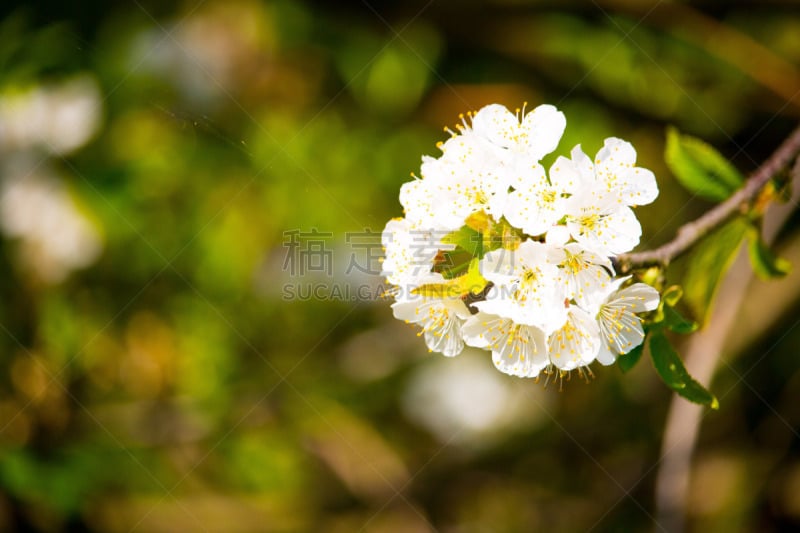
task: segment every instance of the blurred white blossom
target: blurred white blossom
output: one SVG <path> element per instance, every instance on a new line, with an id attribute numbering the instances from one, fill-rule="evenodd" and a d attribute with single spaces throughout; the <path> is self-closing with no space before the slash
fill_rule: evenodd
<path id="1" fill-rule="evenodd" d="M 268 16 L 255 4 L 244 2 L 225 2 L 202 6 L 179 20 L 142 31 L 133 41 L 127 61 L 130 69 L 156 75 L 170 82 L 191 102 L 207 105 L 221 98 L 228 99 L 245 78 L 250 77 L 249 83 L 253 83 L 253 76 L 257 79 L 268 77 L 273 66 L 272 54 L 274 31 Z"/>
<path id="2" fill-rule="evenodd" d="M 71 271 L 86 267 L 96 260 L 102 249 L 102 239 L 99 231 L 81 210 L 63 182 L 51 169 L 47 156 L 63 157 L 84 146 L 99 130 L 102 114 L 102 102 L 99 87 L 90 75 L 81 75 L 58 83 L 36 86 L 22 90 L 7 90 L 0 94 L 0 153 L 3 157 L 0 172 L 0 229 L 5 236 L 16 241 L 17 258 L 22 267 L 34 277 L 45 283 L 58 283 L 65 279 Z"/>
<path id="3" fill-rule="evenodd" d="M 499 373 L 486 371 L 486 364 L 477 350 L 468 349 L 455 360 L 443 365 L 443 360 L 431 365 L 421 365 L 413 375 L 403 398 L 404 412 L 411 420 L 430 431 L 443 443 L 471 446 L 486 444 L 511 432 L 522 430 L 544 420 L 547 399 L 540 390 L 527 388 L 520 382 L 510 382 L 503 379 Z"/>
<path id="4" fill-rule="evenodd" d="M 0 187 L 0 228 L 7 237 L 18 240 L 20 262 L 45 283 L 59 283 L 73 270 L 84 268 L 96 260 L 102 249 L 102 240 L 98 230 L 80 210 L 61 181 L 51 176 L 36 173 L 27 175 L 7 177 Z"/>
<path id="5" fill-rule="evenodd" d="M 38 148 L 56 155 L 66 155 L 83 146 L 98 130 L 101 119 L 102 105 L 99 88 L 93 78 L 86 76 L 80 76 L 58 84 L 38 86 L 26 90 L 10 92 L 0 94 L 0 150 L 6 152 Z"/>

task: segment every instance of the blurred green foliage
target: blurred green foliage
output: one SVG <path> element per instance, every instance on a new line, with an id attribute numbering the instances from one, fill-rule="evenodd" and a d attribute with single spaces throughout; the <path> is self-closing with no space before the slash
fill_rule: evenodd
<path id="1" fill-rule="evenodd" d="M 639 210 L 645 248 L 659 244 L 711 205 L 684 192 L 662 163 L 666 124 L 703 138 L 732 160 L 745 175 L 774 149 L 799 116 L 800 11 L 791 3 L 510 2 L 324 2 L 209 0 L 198 2 L 71 3 L 23 2 L 3 6 L 0 24 L 0 200 L 0 291 L 0 529 L 27 531 L 414 531 L 652 530 L 653 484 L 668 393 L 645 364 L 623 376 L 616 368 L 599 368 L 589 385 L 573 380 L 559 390 L 497 374 L 488 359 L 466 354 L 450 361 L 426 353 L 411 329 L 395 320 L 369 274 L 343 273 L 355 249 L 347 232 L 381 231 L 388 218 L 400 215 L 399 187 L 461 113 L 495 101 L 512 108 L 549 102 L 565 110 L 569 126 L 557 153 L 564 154 L 577 142 L 593 154 L 609 135 L 629 139 L 639 151 L 638 164 L 655 170 L 662 193 L 657 203 Z M 749 318 L 716 378 L 722 409 L 705 417 L 689 511 L 693 529 L 712 531 L 776 531 L 800 525 L 800 476 L 797 342 L 798 280 L 790 273 L 779 298 L 755 294 L 746 307 L 758 317 L 764 308 L 783 310 L 768 321 Z M 41 183 L 52 201 L 69 206 L 77 242 L 99 242 L 99 252 L 52 255 L 67 239 L 59 230 L 11 233 L 9 212 L 50 216 L 36 205 L 9 204 L 7 190 L 22 183 Z M 287 270 L 288 232 L 326 231 L 334 274 Z M 285 285 L 370 285 L 362 298 L 285 300 Z M 55 110 L 70 99 L 55 90 L 72 80 L 83 80 L 73 111 L 65 120 Z M 80 147 L 57 149 L 57 142 L 78 138 L 82 118 L 100 113 Z M 484 373 L 439 377 L 469 364 L 484 365 Z M 793 227 L 784 232 L 784 242 L 796 243 Z"/>

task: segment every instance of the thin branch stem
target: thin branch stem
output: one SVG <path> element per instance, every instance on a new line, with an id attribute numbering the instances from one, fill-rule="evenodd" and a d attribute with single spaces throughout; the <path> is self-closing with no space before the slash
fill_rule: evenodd
<path id="1" fill-rule="evenodd" d="M 702 421 L 709 411 L 696 404 L 688 402 L 674 394 L 667 414 L 663 438 L 661 460 L 655 484 L 656 515 L 658 525 L 672 533 L 682 533 L 686 528 L 686 515 L 690 487 L 692 462 Z M 721 283 L 718 299 L 714 306 L 707 327 L 690 338 L 685 350 L 685 365 L 690 374 L 702 383 L 710 384 L 723 353 L 737 325 L 737 320 L 741 320 L 740 309 L 747 297 L 746 292 L 753 289 L 749 282 L 754 278 L 747 251 L 741 250 Z M 794 165 L 791 175 L 791 195 L 787 204 L 773 204 L 765 211 L 762 237 L 767 245 L 773 245 L 780 229 L 787 223 L 800 201 L 800 159 Z M 735 353 L 727 353 L 728 358 L 735 357 Z"/>
<path id="2" fill-rule="evenodd" d="M 661 246 L 652 250 L 620 255 L 615 260 L 617 271 L 623 274 L 637 268 L 660 265 L 664 266 L 685 253 L 710 232 L 738 214 L 746 212 L 763 188 L 779 171 L 788 166 L 800 151 L 800 127 L 798 127 L 759 168 L 754 171 L 743 187 L 726 200 L 695 220 L 682 226 L 672 240 Z"/>

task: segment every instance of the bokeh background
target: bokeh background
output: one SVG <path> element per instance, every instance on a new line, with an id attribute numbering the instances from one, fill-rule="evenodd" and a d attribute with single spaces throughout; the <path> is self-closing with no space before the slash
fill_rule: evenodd
<path id="1" fill-rule="evenodd" d="M 566 113 L 569 125 L 558 151 L 564 155 L 578 141 L 591 154 L 612 134 L 634 142 L 641 165 L 655 170 L 662 192 L 655 204 L 637 210 L 645 232 L 640 250 L 667 241 L 679 226 L 711 206 L 681 190 L 662 163 L 666 124 L 708 140 L 747 173 L 765 159 L 800 119 L 800 7 L 797 2 L 471 1 L 138 1 L 126 2 L 5 2 L 0 18 L 0 531 L 437 531 L 656 531 L 654 485 L 661 461 L 660 444 L 670 396 L 646 360 L 624 377 L 618 368 L 594 368 L 596 379 L 544 386 L 497 373 L 486 353 L 469 351 L 452 360 L 428 352 L 412 328 L 393 319 L 376 273 L 376 236 L 390 217 L 401 215 L 398 189 L 460 114 L 495 101 L 512 108 L 552 102 Z M 797 274 L 776 283 L 754 282 L 711 387 L 722 407 L 705 415 L 693 467 L 687 512 L 691 531 L 779 531 L 800 527 L 800 339 Z M 782 234 L 779 249 L 797 263 L 800 244 L 793 220 Z"/>

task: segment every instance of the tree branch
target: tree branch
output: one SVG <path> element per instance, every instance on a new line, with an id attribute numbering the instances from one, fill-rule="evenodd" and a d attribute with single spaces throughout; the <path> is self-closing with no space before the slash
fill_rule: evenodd
<path id="1" fill-rule="evenodd" d="M 691 477 L 691 469 L 694 452 L 703 419 L 709 411 L 674 394 L 666 418 L 662 447 L 662 453 L 655 485 L 656 516 L 658 524 L 665 530 L 671 533 L 685 532 Z M 690 374 L 702 383 L 710 384 L 722 355 L 741 317 L 739 313 L 754 275 L 746 249 L 741 249 L 721 283 L 718 298 L 713 307 L 711 316 L 705 329 L 691 336 L 685 351 L 685 365 Z M 791 196 L 787 204 L 772 204 L 765 213 L 762 237 L 767 245 L 773 245 L 780 230 L 786 223 L 800 201 L 800 160 L 797 160 L 792 171 Z M 726 354 L 729 359 L 735 356 L 736 352 Z"/>
<path id="2" fill-rule="evenodd" d="M 618 273 L 625 274 L 636 268 L 659 265 L 664 266 L 683 254 L 710 232 L 738 214 L 746 211 L 766 184 L 782 169 L 788 166 L 800 150 L 800 127 L 797 127 L 778 148 L 746 181 L 744 187 L 727 199 L 697 219 L 682 226 L 671 241 L 653 250 L 620 255 L 613 262 Z"/>

